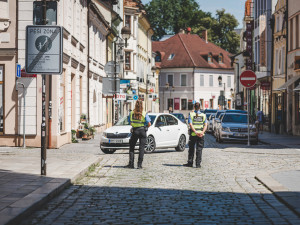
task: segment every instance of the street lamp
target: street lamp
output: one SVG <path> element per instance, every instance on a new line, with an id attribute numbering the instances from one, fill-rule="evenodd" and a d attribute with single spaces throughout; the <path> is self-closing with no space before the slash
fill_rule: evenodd
<path id="1" fill-rule="evenodd" d="M 114 44 L 114 103 L 115 103 L 116 94 L 117 90 L 117 46 L 119 47 L 118 52 L 122 52 L 123 47 L 127 47 L 127 41 L 130 37 L 131 35 L 131 31 L 129 27 L 126 26 L 122 28 L 121 31 L 122 38 L 121 38 L 117 36 L 115 41 L 113 42 Z M 112 120 L 114 117 L 114 122 L 116 122 L 117 117 L 117 113 L 118 113 L 115 105 L 116 104 L 112 104 Z M 118 38 L 122 40 L 123 38 L 125 40 L 125 44 L 122 42 L 117 43 Z M 114 112 L 114 109 L 116 108 L 116 112 Z M 115 117 L 114 115 L 115 113 Z"/>
<path id="2" fill-rule="evenodd" d="M 220 96 L 223 96 L 219 98 L 222 98 L 220 99 L 222 104 L 222 109 L 226 108 L 225 107 L 225 83 L 226 82 L 222 83 L 222 76 L 220 76 L 218 77 L 219 85 L 220 87 L 223 83 L 224 85 L 223 95 L 221 90 L 220 92 Z"/>

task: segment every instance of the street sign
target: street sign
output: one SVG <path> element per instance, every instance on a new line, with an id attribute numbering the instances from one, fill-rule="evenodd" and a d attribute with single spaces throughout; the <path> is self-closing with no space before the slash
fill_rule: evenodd
<path id="1" fill-rule="evenodd" d="M 63 65 L 63 36 L 62 27 L 58 26 L 33 26 L 31 25 L 26 27 L 26 46 L 25 65 L 25 69 L 27 73 L 50 74 L 61 74 Z"/>
<path id="2" fill-rule="evenodd" d="M 138 95 L 134 95 L 133 98 L 133 100 L 138 100 Z"/>
<path id="3" fill-rule="evenodd" d="M 123 101 L 127 99 L 126 96 L 126 94 L 122 93 L 123 94 L 119 93 L 121 94 L 116 94 L 115 96 L 115 100 L 123 100 Z"/>
<path id="4" fill-rule="evenodd" d="M 243 86 L 247 88 L 253 87 L 255 84 L 257 80 L 256 74 L 252 71 L 251 70 L 247 70 L 243 72 L 242 72 L 240 76 L 240 81 Z"/>
<path id="5" fill-rule="evenodd" d="M 106 63 L 104 67 L 104 70 L 107 75 L 110 76 L 114 75 L 115 73 L 118 74 L 120 73 L 120 64 L 114 61 L 110 61 Z"/>
<path id="6" fill-rule="evenodd" d="M 20 78 L 21 76 L 21 65 L 19 64 L 17 64 L 16 69 L 16 77 Z"/>

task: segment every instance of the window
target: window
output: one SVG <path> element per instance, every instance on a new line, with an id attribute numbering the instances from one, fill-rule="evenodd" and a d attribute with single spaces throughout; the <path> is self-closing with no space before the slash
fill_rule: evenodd
<path id="1" fill-rule="evenodd" d="M 186 79 L 187 81 L 186 77 L 187 79 L 187 75 L 185 74 L 181 74 L 181 86 L 187 86 Z"/>
<path id="2" fill-rule="evenodd" d="M 290 43 L 289 41 L 290 45 L 290 51 L 293 50 L 293 34 L 294 36 L 293 31 L 293 19 L 291 19 L 290 22 Z"/>
<path id="3" fill-rule="evenodd" d="M 174 58 L 175 54 L 173 53 L 169 55 L 168 60 L 172 60 Z"/>
<path id="4" fill-rule="evenodd" d="M 229 87 L 230 89 L 231 85 L 231 76 L 227 76 L 227 87 Z"/>
<path id="5" fill-rule="evenodd" d="M 208 63 L 212 63 L 212 53 L 209 53 L 208 56 L 208 60 L 207 58 L 208 62 Z"/>
<path id="6" fill-rule="evenodd" d="M 220 52 L 219 57 L 218 59 L 219 63 L 223 63 L 223 54 L 221 53 Z"/>
<path id="7" fill-rule="evenodd" d="M 200 75 L 200 86 L 204 86 L 204 75 Z"/>
<path id="8" fill-rule="evenodd" d="M 59 75 L 60 79 L 60 97 L 59 118 L 59 124 L 60 130 L 61 132 L 65 130 L 65 76 L 66 72 L 65 69 L 60 77 Z"/>
<path id="9" fill-rule="evenodd" d="M 0 134 L 3 134 L 4 128 L 4 99 L 3 88 L 4 72 L 4 66 L 0 66 Z"/>
<path id="10" fill-rule="evenodd" d="M 130 28 L 131 30 L 131 16 L 129 15 L 125 15 L 125 26 Z"/>
<path id="11" fill-rule="evenodd" d="M 280 23 L 279 18 L 281 17 L 277 16 L 276 19 L 276 31 L 277 33 L 280 29 L 280 24 L 279 21 Z"/>
<path id="12" fill-rule="evenodd" d="M 169 85 L 169 87 L 172 87 L 173 85 L 173 76 L 174 75 L 170 74 L 168 75 L 167 76 L 167 82 Z"/>
<path id="13" fill-rule="evenodd" d="M 214 99 L 210 99 L 210 104 L 209 108 L 212 109 L 214 108 L 214 104 L 212 103 L 214 103 Z"/>
<path id="14" fill-rule="evenodd" d="M 161 56 L 160 52 L 156 52 L 155 61 L 156 62 L 161 62 Z"/>
<path id="15" fill-rule="evenodd" d="M 200 110 L 203 110 L 204 108 L 204 99 L 200 99 Z"/>
<path id="16" fill-rule="evenodd" d="M 193 110 L 193 102 L 194 101 L 190 100 L 188 102 L 188 110 Z"/>
<path id="17" fill-rule="evenodd" d="M 173 111 L 174 109 L 173 103 L 173 99 L 168 99 L 168 106 L 167 104 L 168 108 L 166 108 L 170 111 Z"/>
<path id="18" fill-rule="evenodd" d="M 131 70 L 131 52 L 125 51 L 125 70 Z"/>
<path id="19" fill-rule="evenodd" d="M 181 110 L 187 110 L 187 99 L 181 99 Z"/>
<path id="20" fill-rule="evenodd" d="M 213 75 L 210 75 L 209 78 L 209 86 L 212 87 L 213 85 Z"/>
<path id="21" fill-rule="evenodd" d="M 165 126 L 166 124 L 166 120 L 164 116 L 159 116 L 156 122 L 156 125 Z"/>
<path id="22" fill-rule="evenodd" d="M 297 15 L 296 18 L 296 31 L 295 29 L 296 36 L 295 41 L 296 39 L 296 48 L 299 48 L 299 15 Z"/>
<path id="23" fill-rule="evenodd" d="M 176 120 L 173 116 L 169 115 L 164 116 L 166 117 L 167 125 L 177 125 L 178 124 L 178 120 Z"/>

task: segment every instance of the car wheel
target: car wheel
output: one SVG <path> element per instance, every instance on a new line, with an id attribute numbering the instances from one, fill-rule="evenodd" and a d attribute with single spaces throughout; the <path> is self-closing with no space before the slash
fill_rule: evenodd
<path id="1" fill-rule="evenodd" d="M 182 134 L 179 139 L 178 144 L 178 145 L 175 149 L 176 151 L 180 151 L 181 152 L 185 150 L 186 143 L 186 139 L 185 135 Z"/>
<path id="2" fill-rule="evenodd" d="M 101 149 L 103 153 L 108 154 L 112 154 L 117 150 L 113 149 Z"/>
<path id="3" fill-rule="evenodd" d="M 148 136 L 146 140 L 145 151 L 145 153 L 153 153 L 151 152 L 155 151 L 156 145 L 155 140 L 153 136 Z"/>

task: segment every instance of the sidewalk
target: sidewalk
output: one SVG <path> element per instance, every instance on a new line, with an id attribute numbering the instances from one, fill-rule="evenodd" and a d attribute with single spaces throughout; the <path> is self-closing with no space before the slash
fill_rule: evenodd
<path id="1" fill-rule="evenodd" d="M 101 151 L 99 147 L 99 137 L 91 140 L 75 144 L 69 144 L 64 146 L 59 149 L 47 149 L 47 176 L 41 176 L 41 167 L 40 148 L 26 149 L 11 147 L 0 147 L 0 225 L 5 224 L 16 224 L 29 213 L 36 209 L 44 203 L 48 201 L 85 173 L 92 164 L 97 164 L 102 160 Z"/>
<path id="2" fill-rule="evenodd" d="M 293 170 L 291 171 L 280 171 L 270 174 L 263 172 L 260 174 L 256 175 L 256 179 L 262 183 L 278 197 L 282 201 L 300 217 L 300 170 Z M 271 145 L 275 145 L 281 148 L 289 148 L 298 150 L 300 152 L 300 136 L 283 135 L 275 134 L 264 131 L 263 134 L 259 134 L 259 142 Z"/>
<path id="3" fill-rule="evenodd" d="M 264 131 L 263 130 L 263 134 L 259 133 L 259 141 L 265 144 L 279 145 L 283 147 L 299 149 L 300 151 L 300 136 L 296 136 L 286 135 L 276 134 Z"/>

